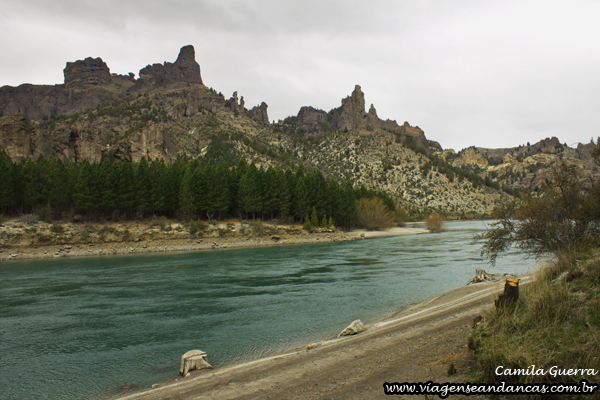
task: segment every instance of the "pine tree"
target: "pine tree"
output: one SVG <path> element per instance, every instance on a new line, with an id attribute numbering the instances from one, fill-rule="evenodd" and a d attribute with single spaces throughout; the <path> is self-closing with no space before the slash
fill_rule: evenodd
<path id="1" fill-rule="evenodd" d="M 98 187 L 94 166 L 89 164 L 88 160 L 84 160 L 81 164 L 78 178 L 73 197 L 75 209 L 86 212 L 86 218 L 89 218 L 89 214 L 97 209 L 99 205 L 101 197 Z"/>
<path id="2" fill-rule="evenodd" d="M 118 161 L 113 164 L 114 173 L 116 174 L 116 186 L 115 188 L 116 206 L 122 214 L 126 217 L 128 212 L 134 208 L 135 204 L 136 194 L 134 180 L 135 179 L 134 175 L 133 164 L 125 161 Z"/>
<path id="3" fill-rule="evenodd" d="M 246 213 L 251 212 L 254 220 L 256 217 L 256 213 L 262 211 L 262 196 L 259 178 L 258 175 L 258 171 L 254 164 L 250 164 L 246 173 L 240 181 L 239 193 L 240 203 Z"/>
<path id="4" fill-rule="evenodd" d="M 311 208 L 310 199 L 310 195 L 309 190 L 307 186 L 305 178 L 301 176 L 297 180 L 294 193 L 295 203 L 294 209 L 295 211 L 295 217 L 300 220 L 305 215 L 309 214 Z"/>
<path id="5" fill-rule="evenodd" d="M 144 217 L 144 212 L 148 212 L 151 211 L 152 201 L 151 197 L 152 191 L 152 184 L 150 174 L 149 165 L 145 157 L 143 156 L 137 166 L 135 173 L 136 197 L 135 205 L 139 212 L 140 210 L 142 221 Z"/>
<path id="6" fill-rule="evenodd" d="M 218 213 L 218 217 L 220 221 L 221 214 L 226 214 L 229 208 L 230 201 L 229 182 L 229 169 L 226 162 L 223 161 L 218 164 L 216 169 L 212 170 L 212 177 L 209 178 L 211 182 L 209 188 L 210 192 L 210 209 L 209 211 Z"/>
<path id="7" fill-rule="evenodd" d="M 151 181 L 150 198 L 152 212 L 161 214 L 164 212 L 165 208 L 166 199 L 168 195 L 168 177 L 167 168 L 164 162 L 164 159 L 160 158 L 153 161 L 150 165 L 150 177 Z"/>
<path id="8" fill-rule="evenodd" d="M 346 230 L 349 230 L 352 225 L 356 221 L 358 217 L 358 213 L 355 196 L 354 190 L 349 182 L 344 182 L 341 187 L 340 206 L 340 221 Z"/>
<path id="9" fill-rule="evenodd" d="M 180 188 L 179 199 L 179 208 L 182 213 L 186 215 L 186 219 L 190 219 L 192 214 L 196 211 L 196 208 L 194 200 L 193 189 L 192 185 L 193 183 L 193 173 L 189 165 L 185 172 Z"/>
<path id="10" fill-rule="evenodd" d="M 323 215 L 322 221 L 321 222 L 320 227 L 324 228 L 328 228 L 328 222 L 326 216 L 327 215 Z"/>
<path id="11" fill-rule="evenodd" d="M 291 192 L 289 188 L 287 178 L 285 173 L 279 168 L 276 172 L 276 180 L 279 191 L 278 205 L 279 209 L 280 217 L 284 217 L 290 215 L 291 203 Z"/>
<path id="12" fill-rule="evenodd" d="M 202 165 L 197 164 L 193 172 L 191 185 L 191 189 L 193 197 L 195 210 L 199 213 L 205 212 L 207 211 L 208 195 L 208 186 L 205 177 L 204 169 Z M 194 166 L 192 164 L 190 167 Z"/>
<path id="13" fill-rule="evenodd" d="M 40 180 L 39 171 L 36 163 L 35 163 L 29 158 L 22 169 L 23 187 L 23 201 L 26 212 L 30 212 L 39 204 L 38 202 L 40 190 Z"/>
<path id="14" fill-rule="evenodd" d="M 319 224 L 316 207 L 313 207 L 313 209 L 310 221 L 312 226 L 314 227 L 318 227 L 319 225 Z"/>
<path id="15" fill-rule="evenodd" d="M 331 210 L 329 208 L 329 194 L 327 181 L 325 179 L 320 170 L 314 170 L 313 176 L 314 205 L 317 209 L 319 218 L 320 218 L 326 214 L 331 214 Z"/>
<path id="16" fill-rule="evenodd" d="M 13 162 L 3 149 L 0 153 L 0 210 L 3 212 L 7 212 L 16 205 L 17 198 L 15 188 L 16 179 L 15 173 L 17 169 L 13 167 Z"/>
<path id="17" fill-rule="evenodd" d="M 111 163 L 105 158 L 99 165 L 98 169 L 99 175 L 99 181 L 101 188 L 101 203 L 100 208 L 106 213 L 113 213 L 117 207 L 117 198 L 116 191 L 119 177 L 115 163 Z"/>
<path id="18" fill-rule="evenodd" d="M 265 211 L 270 213 L 272 221 L 274 217 L 274 213 L 280 211 L 280 206 L 281 188 L 278 180 L 276 171 L 271 167 L 269 167 L 266 172 L 266 176 L 265 199 Z"/>

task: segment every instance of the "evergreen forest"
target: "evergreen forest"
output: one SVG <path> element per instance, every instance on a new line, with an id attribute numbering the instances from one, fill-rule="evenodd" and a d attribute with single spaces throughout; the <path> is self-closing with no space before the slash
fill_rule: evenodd
<path id="1" fill-rule="evenodd" d="M 149 162 L 143 156 L 139 162 L 115 161 L 106 158 L 100 162 L 63 162 L 53 154 L 47 159 L 40 155 L 35 162 L 30 159 L 24 164 L 13 162 L 3 150 L 0 154 L 0 211 L 6 215 L 35 213 L 47 221 L 80 215 L 85 220 L 113 219 L 140 219 L 163 216 L 188 221 L 195 218 L 220 220 L 227 218 L 278 220 L 286 222 L 307 222 L 316 215 L 318 221 L 331 220 L 335 226 L 350 229 L 357 221 L 357 198 L 380 196 L 389 211 L 396 212 L 394 201 L 385 193 L 354 186 L 348 181 L 340 183 L 333 178 L 326 179 L 319 170 L 264 168 L 242 160 L 232 167 L 225 161 L 202 157 L 191 160 L 180 156 L 171 165 L 160 159 Z"/>

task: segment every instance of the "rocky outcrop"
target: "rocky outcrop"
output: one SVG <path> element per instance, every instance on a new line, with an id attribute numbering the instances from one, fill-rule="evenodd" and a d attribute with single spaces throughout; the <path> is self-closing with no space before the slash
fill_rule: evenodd
<path id="1" fill-rule="evenodd" d="M 110 84 L 111 80 L 110 70 L 104 61 L 100 58 L 93 58 L 89 57 L 84 60 L 80 60 L 73 62 L 67 62 L 64 72 L 64 81 L 66 89 L 75 88 L 86 88 L 101 85 Z"/>
<path id="2" fill-rule="evenodd" d="M 485 158 L 490 165 L 502 164 L 505 155 L 509 155 L 514 159 L 523 160 L 524 158 L 543 153 L 556 154 L 561 154 L 566 157 L 583 160 L 591 160 L 591 152 L 594 148 L 593 139 L 590 144 L 584 145 L 580 144 L 575 148 L 570 148 L 565 144 L 561 144 L 558 138 L 557 137 L 546 138 L 532 145 L 528 143 L 517 147 L 492 149 L 488 148 L 471 147 L 477 156 Z M 460 154 L 467 150 L 462 150 Z"/>
<path id="3" fill-rule="evenodd" d="M 243 96 L 241 98 L 241 102 L 238 97 L 238 93 L 239 92 L 235 91 L 232 96 L 225 104 L 231 108 L 232 110 L 237 112 L 245 110 Z"/>
<path id="4" fill-rule="evenodd" d="M 183 82 L 188 83 L 192 83 L 203 84 L 201 77 L 199 64 L 195 60 L 195 51 L 193 46 L 189 45 L 181 48 L 179 55 L 175 63 L 164 62 L 164 64 L 153 64 L 146 67 L 139 71 L 139 78 L 136 82 L 135 89 L 140 89 L 146 87 L 163 87 Z"/>
<path id="5" fill-rule="evenodd" d="M 406 121 L 401 127 L 395 120 L 381 120 L 378 116 L 375 107 L 371 104 L 368 112 L 365 112 L 365 104 L 364 93 L 359 85 L 355 85 L 352 94 L 343 99 L 341 106 L 328 112 L 310 107 L 302 107 L 296 117 L 292 117 L 300 128 L 304 130 L 304 136 L 320 136 L 334 129 L 364 131 L 386 131 L 395 135 L 398 142 L 404 142 L 408 140 L 429 155 L 431 148 L 442 150 L 438 142 L 431 142 L 427 140 L 423 131 L 418 127 L 413 127 Z"/>
<path id="6" fill-rule="evenodd" d="M 249 115 L 257 122 L 261 125 L 266 127 L 270 125 L 269 119 L 267 111 L 268 106 L 265 102 L 261 102 L 260 106 L 256 106 L 249 110 Z"/>
<path id="7" fill-rule="evenodd" d="M 464 150 L 460 153 L 460 157 L 458 161 L 460 163 L 477 165 L 481 167 L 487 167 L 489 164 L 487 159 L 481 155 L 477 154 L 474 147 L 471 147 Z"/>
<path id="8" fill-rule="evenodd" d="M 585 144 L 580 143 L 578 144 L 576 149 L 577 153 L 577 158 L 578 158 L 582 160 L 591 160 L 592 158 L 592 152 L 600 147 L 600 137 L 598 137 L 595 145 L 592 138 L 589 143 L 584 145 Z"/>
<path id="9" fill-rule="evenodd" d="M 365 129 L 367 128 L 367 115 L 365 112 L 365 105 L 364 94 L 359 85 L 355 85 L 355 88 L 351 95 L 343 99 L 341 107 L 338 108 L 331 111 L 332 117 L 333 115 L 332 121 L 337 128 L 350 130 Z"/>
<path id="10" fill-rule="evenodd" d="M 329 124 L 328 115 L 325 111 L 313 108 L 309 106 L 301 107 L 301 108 L 297 116 L 297 123 L 301 125 L 306 127 L 317 128 L 319 124 Z"/>
<path id="11" fill-rule="evenodd" d="M 96 107 L 107 101 L 118 100 L 131 91 L 152 87 L 163 87 L 183 82 L 188 83 L 202 84 L 200 73 L 200 67 L 195 60 L 195 52 L 192 45 L 182 47 L 175 63 L 154 64 L 141 70 L 139 79 L 135 81 L 133 72 L 126 75 L 111 74 L 109 68 L 101 58 L 89 58 L 67 63 L 64 72 L 64 84 L 54 85 L 38 85 L 24 84 L 17 87 L 5 86 L 0 88 L 0 116 L 9 116 L 17 113 L 21 113 L 31 120 L 42 120 L 62 116 L 67 116 Z"/>

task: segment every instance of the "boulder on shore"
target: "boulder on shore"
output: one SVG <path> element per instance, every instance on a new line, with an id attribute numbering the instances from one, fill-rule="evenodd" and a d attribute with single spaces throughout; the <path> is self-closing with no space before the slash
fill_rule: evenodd
<path id="1" fill-rule="evenodd" d="M 357 334 L 366 330 L 365 326 L 360 319 L 354 321 L 338 335 L 338 338 L 344 336 Z"/>

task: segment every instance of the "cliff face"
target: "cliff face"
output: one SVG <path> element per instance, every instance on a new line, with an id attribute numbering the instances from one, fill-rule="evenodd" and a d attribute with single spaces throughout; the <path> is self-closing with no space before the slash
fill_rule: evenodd
<path id="1" fill-rule="evenodd" d="M 28 158 L 36 159 L 41 154 L 46 158 L 53 152 L 62 160 L 81 161 L 85 159 L 92 161 L 99 161 L 104 158 L 112 156 L 116 159 L 139 161 L 143 156 L 150 160 L 162 158 L 169 162 L 174 160 L 179 150 L 175 135 L 170 127 L 159 124 L 154 124 L 140 129 L 113 144 L 110 130 L 104 129 L 88 121 L 77 121 L 72 124 L 64 123 L 57 124 L 51 132 L 45 129 L 37 123 L 28 119 L 25 115 L 18 113 L 11 116 L 0 118 L 0 148 L 5 150 L 13 162 L 26 162 Z"/>
<path id="2" fill-rule="evenodd" d="M 59 115 L 67 115 L 87 109 L 96 107 L 102 102 L 98 93 L 92 92 L 76 92 L 72 89 L 65 89 L 64 85 L 57 85 L 53 86 L 45 85 L 35 85 L 26 84 L 16 87 L 5 86 L 0 89 L 0 116 L 8 116 L 18 113 L 23 114 L 33 120 L 40 120 Z"/>

